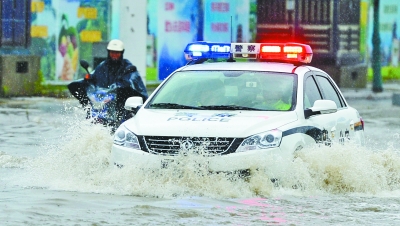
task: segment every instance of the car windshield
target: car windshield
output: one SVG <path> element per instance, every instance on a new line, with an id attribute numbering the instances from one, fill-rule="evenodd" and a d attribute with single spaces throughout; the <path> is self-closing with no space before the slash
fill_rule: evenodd
<path id="1" fill-rule="evenodd" d="M 165 109 L 188 109 L 211 110 L 249 110 L 272 111 L 289 111 L 294 109 L 296 97 L 297 81 L 297 75 L 285 73 L 246 71 L 227 71 L 183 71 L 174 73 L 150 101 L 146 107 L 150 108 Z"/>

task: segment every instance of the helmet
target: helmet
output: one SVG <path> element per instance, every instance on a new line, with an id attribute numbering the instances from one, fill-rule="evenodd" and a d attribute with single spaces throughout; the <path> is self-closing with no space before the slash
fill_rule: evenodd
<path id="1" fill-rule="evenodd" d="M 116 51 L 124 51 L 124 45 L 122 41 L 115 39 L 112 40 L 108 43 L 107 50 Z"/>

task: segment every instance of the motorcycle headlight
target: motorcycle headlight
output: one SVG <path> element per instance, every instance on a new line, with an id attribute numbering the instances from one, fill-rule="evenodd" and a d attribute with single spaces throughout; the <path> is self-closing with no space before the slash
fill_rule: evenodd
<path id="1" fill-rule="evenodd" d="M 279 130 L 275 129 L 270 131 L 265 132 L 251 136 L 245 139 L 238 148 L 236 152 L 243 152 L 251 150 L 262 149 L 266 149 L 275 147 L 279 147 L 280 144 L 282 139 L 282 132 Z"/>
<path id="2" fill-rule="evenodd" d="M 124 126 L 120 126 L 116 131 L 114 135 L 114 139 L 113 143 L 117 145 L 134 149 L 141 149 L 140 146 L 139 142 L 136 135 L 130 131 Z"/>

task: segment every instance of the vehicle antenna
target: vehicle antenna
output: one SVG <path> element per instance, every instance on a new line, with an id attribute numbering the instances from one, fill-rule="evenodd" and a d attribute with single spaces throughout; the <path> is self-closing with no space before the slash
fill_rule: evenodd
<path id="1" fill-rule="evenodd" d="M 230 30 L 232 31 L 230 31 L 231 35 L 231 44 L 233 41 L 233 28 L 232 19 L 232 15 L 231 17 L 231 24 L 230 22 L 231 26 Z M 233 60 L 233 55 L 231 52 L 230 57 L 227 61 L 228 62 L 235 62 L 234 58 Z"/>
<path id="2" fill-rule="evenodd" d="M 233 41 L 233 28 L 232 19 L 232 15 L 231 18 L 231 32 L 230 30 L 231 36 L 231 44 Z"/>

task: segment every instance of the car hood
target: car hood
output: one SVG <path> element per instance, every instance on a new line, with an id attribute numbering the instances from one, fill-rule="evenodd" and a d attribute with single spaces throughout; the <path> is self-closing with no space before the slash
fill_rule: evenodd
<path id="1" fill-rule="evenodd" d="M 137 135 L 158 136 L 180 136 L 209 137 L 245 137 L 262 132 L 278 128 L 284 125 L 297 120 L 297 114 L 293 111 L 288 112 L 248 111 L 221 111 L 211 110 L 213 111 L 185 110 L 157 109 L 142 109 L 134 117 L 122 124 Z"/>

